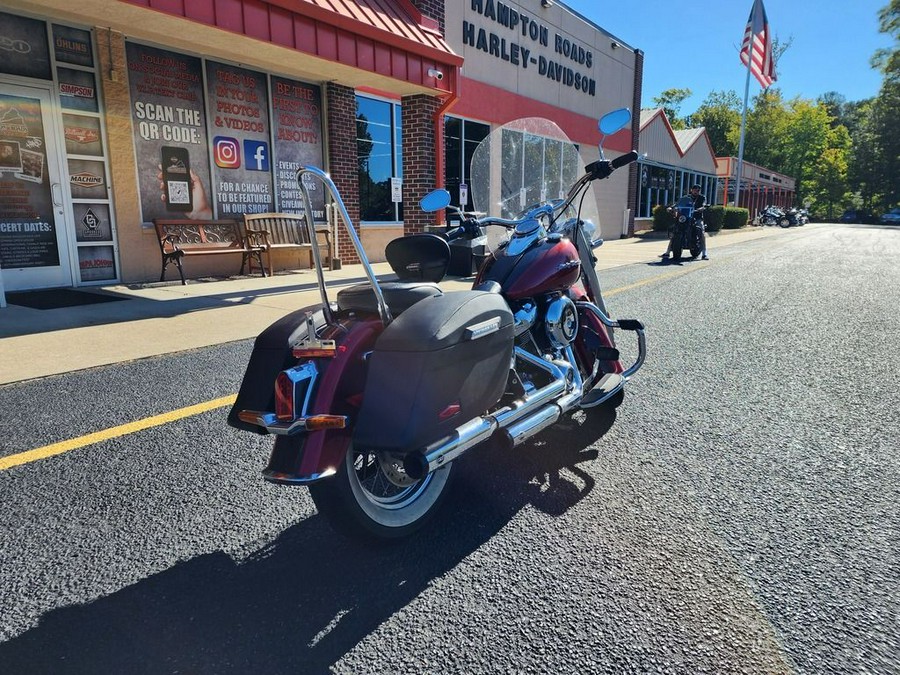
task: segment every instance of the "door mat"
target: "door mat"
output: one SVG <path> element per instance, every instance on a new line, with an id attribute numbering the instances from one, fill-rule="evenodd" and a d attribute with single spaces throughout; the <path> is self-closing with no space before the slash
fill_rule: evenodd
<path id="1" fill-rule="evenodd" d="M 126 296 L 109 295 L 69 289 L 51 289 L 33 291 L 6 293 L 7 304 L 42 310 L 47 310 L 86 305 L 126 300 Z"/>

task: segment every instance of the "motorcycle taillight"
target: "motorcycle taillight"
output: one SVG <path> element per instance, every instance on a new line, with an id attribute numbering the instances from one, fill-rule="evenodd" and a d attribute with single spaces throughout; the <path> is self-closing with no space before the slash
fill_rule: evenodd
<path id="1" fill-rule="evenodd" d="M 316 381 L 318 372 L 314 362 L 307 362 L 278 373 L 275 383 L 275 413 L 278 420 L 282 422 L 292 422 L 307 413 L 307 409 Z"/>
<path id="2" fill-rule="evenodd" d="M 294 383 L 286 372 L 280 372 L 276 379 L 275 386 L 275 400 L 276 416 L 279 421 L 292 421 L 294 418 Z"/>

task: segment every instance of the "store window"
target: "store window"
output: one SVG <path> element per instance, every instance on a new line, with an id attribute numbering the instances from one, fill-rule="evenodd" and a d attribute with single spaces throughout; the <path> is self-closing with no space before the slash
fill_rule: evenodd
<path id="1" fill-rule="evenodd" d="M 638 191 L 636 217 L 649 218 L 653 216 L 653 209 L 659 205 L 669 205 L 688 192 L 691 185 L 700 184 L 702 193 L 709 204 L 716 204 L 715 178 L 709 175 L 679 170 L 674 168 L 658 166 L 642 163 L 639 167 L 640 182 Z"/>
<path id="2" fill-rule="evenodd" d="M 470 180 L 471 160 L 477 146 L 490 132 L 490 125 L 446 116 L 444 125 L 445 147 L 445 185 L 451 196 L 451 204 L 460 205 L 466 210 L 474 210 Z M 461 186 L 465 186 L 466 203 L 462 205 L 461 194 Z"/>
<path id="3" fill-rule="evenodd" d="M 386 222 L 395 223 L 403 221 L 402 203 L 392 201 L 392 178 L 402 178 L 402 156 L 401 105 L 387 101 L 357 95 L 357 110 L 356 114 L 360 211 L 360 221 L 380 223 Z"/>

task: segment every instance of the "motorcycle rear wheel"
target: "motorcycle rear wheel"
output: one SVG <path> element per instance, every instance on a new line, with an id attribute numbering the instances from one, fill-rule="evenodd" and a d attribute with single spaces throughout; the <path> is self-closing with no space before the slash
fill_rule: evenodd
<path id="1" fill-rule="evenodd" d="M 334 476 L 309 485 L 310 493 L 318 510 L 336 530 L 349 537 L 376 542 L 394 540 L 409 536 L 423 527 L 434 514 L 446 493 L 452 473 L 452 462 L 420 480 L 415 480 L 406 475 L 401 460 L 382 453 L 356 450 L 351 442 L 344 460 Z"/>

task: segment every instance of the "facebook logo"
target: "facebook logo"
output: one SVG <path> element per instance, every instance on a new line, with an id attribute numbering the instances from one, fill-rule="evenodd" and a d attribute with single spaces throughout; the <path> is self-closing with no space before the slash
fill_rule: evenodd
<path id="1" fill-rule="evenodd" d="M 243 144 L 245 162 L 245 166 L 248 170 L 261 171 L 270 171 L 268 147 L 267 142 L 244 139 Z"/>

